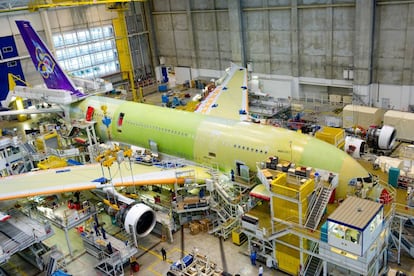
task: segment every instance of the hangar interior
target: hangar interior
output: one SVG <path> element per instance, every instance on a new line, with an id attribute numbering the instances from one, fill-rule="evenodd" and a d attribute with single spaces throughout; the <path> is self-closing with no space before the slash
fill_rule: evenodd
<path id="1" fill-rule="evenodd" d="M 121 0 L 8 0 L 0 2 L 0 92 L 1 110 L 0 169 L 0 275 L 181 275 L 254 275 L 262 264 L 265 275 L 414 275 L 414 133 L 414 67 L 414 1 L 362 0 L 149 0 L 145 1 Z M 69 87 L 60 87 L 52 75 L 61 68 L 61 75 L 70 76 Z M 167 260 L 163 260 L 161 248 L 167 250 Z"/>

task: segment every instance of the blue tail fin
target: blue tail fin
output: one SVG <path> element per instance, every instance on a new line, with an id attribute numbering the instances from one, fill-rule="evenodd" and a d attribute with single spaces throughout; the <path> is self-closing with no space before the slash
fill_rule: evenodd
<path id="1" fill-rule="evenodd" d="M 87 96 L 76 88 L 71 80 L 65 73 L 50 52 L 46 45 L 28 21 L 16 21 L 17 26 L 22 36 L 24 42 L 28 50 L 36 69 L 42 76 L 47 87 L 51 89 L 61 89 L 70 91 L 71 95 L 82 97 Z"/>

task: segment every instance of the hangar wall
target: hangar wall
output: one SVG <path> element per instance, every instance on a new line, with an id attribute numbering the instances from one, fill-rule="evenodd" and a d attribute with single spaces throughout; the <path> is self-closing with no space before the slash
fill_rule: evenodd
<path id="1" fill-rule="evenodd" d="M 159 57 L 164 57 L 166 66 L 192 67 L 192 77 L 202 76 L 216 77 L 228 67 L 231 61 L 241 64 L 252 63 L 255 72 L 263 82 L 263 87 L 270 89 L 266 92 L 276 96 L 290 95 L 295 98 L 314 97 L 325 97 L 330 93 L 354 93 L 363 103 L 381 107 L 385 103 L 391 108 L 407 110 L 414 102 L 413 96 L 414 88 L 414 52 L 411 47 L 414 43 L 414 2 L 410 0 L 393 1 L 377 0 L 182 0 L 149 0 L 135 5 L 143 5 L 145 22 L 140 22 L 148 27 L 151 50 L 142 54 L 152 57 L 137 59 L 137 63 L 159 65 Z M 20 55 L 25 55 L 26 51 L 21 43 L 14 19 L 29 19 L 44 38 L 54 33 L 87 26 L 103 25 L 115 18 L 118 13 L 107 11 L 103 4 L 79 7 L 50 9 L 46 11 L 6 13 L 0 16 L 0 36 L 14 34 Z M 344 79 L 344 70 L 351 68 L 353 72 L 353 80 Z M 22 62 L 24 72 L 33 72 L 27 59 Z M 130 11 L 128 15 L 128 23 L 142 15 Z M 40 79 L 35 73 L 28 73 L 27 80 Z M 144 40 L 136 49 L 148 43 Z M 140 73 L 144 76 L 150 69 Z"/>
<path id="2" fill-rule="evenodd" d="M 358 94 L 360 99 L 366 104 L 381 105 L 382 98 L 389 98 L 390 107 L 407 109 L 409 104 L 414 104 L 414 99 L 410 96 L 413 91 L 414 72 L 412 44 L 414 46 L 414 22 L 409 18 L 414 18 L 414 1 L 332 0 L 208 0 L 204 1 L 190 0 L 159 0 L 150 2 L 154 24 L 154 30 L 158 48 L 158 55 L 164 57 L 168 65 L 217 70 L 225 70 L 231 60 L 245 65 L 249 61 L 253 63 L 255 73 L 259 74 L 265 82 L 267 78 L 276 86 L 275 90 L 287 88 L 286 79 L 291 79 L 291 95 L 303 97 L 309 85 L 321 86 L 321 94 L 325 93 L 325 86 L 347 88 L 352 93 Z M 344 70 L 349 68 L 353 69 L 353 80 L 344 80 Z M 280 79 L 280 87 L 275 83 L 275 79 Z"/>

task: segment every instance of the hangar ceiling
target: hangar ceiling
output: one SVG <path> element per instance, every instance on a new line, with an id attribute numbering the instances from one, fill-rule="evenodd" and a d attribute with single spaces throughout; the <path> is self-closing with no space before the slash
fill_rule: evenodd
<path id="1" fill-rule="evenodd" d="M 0 11 L 4 12 L 8 11 L 12 11 L 24 9 L 28 9 L 27 8 L 29 1 L 30 0 L 7 0 L 5 1 L 0 1 Z"/>

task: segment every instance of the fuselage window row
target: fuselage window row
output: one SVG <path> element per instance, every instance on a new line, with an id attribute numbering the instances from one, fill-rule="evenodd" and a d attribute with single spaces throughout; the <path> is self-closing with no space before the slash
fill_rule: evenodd
<path id="1" fill-rule="evenodd" d="M 141 123 L 136 123 L 129 121 L 125 121 L 125 124 L 133 125 L 139 127 L 143 128 L 147 128 L 154 129 L 160 132 L 164 132 L 169 133 L 186 137 L 190 136 L 189 135 L 188 133 L 182 132 L 175 130 L 167 128 L 163 128 L 152 125 L 145 124 Z"/>
<path id="2" fill-rule="evenodd" d="M 234 143 L 233 147 L 236 148 L 249 151 L 259 153 L 259 149 L 256 149 L 252 147 L 252 148 L 239 145 L 235 144 Z M 268 152 L 266 151 L 260 150 L 260 154 L 264 154 L 263 153 L 267 155 Z"/>
<path id="3" fill-rule="evenodd" d="M 166 128 L 162 128 L 157 126 L 144 124 L 142 123 L 135 123 L 130 121 L 126 121 L 124 122 L 125 124 L 134 125 L 143 128 L 150 128 L 154 129 L 158 131 L 165 132 L 169 133 L 186 137 L 190 136 L 189 135 L 188 133 L 170 129 Z M 104 116 L 104 115 L 100 113 L 96 113 L 95 115 L 94 113 L 94 117 L 100 117 L 95 119 L 98 119 L 103 118 Z"/>

